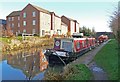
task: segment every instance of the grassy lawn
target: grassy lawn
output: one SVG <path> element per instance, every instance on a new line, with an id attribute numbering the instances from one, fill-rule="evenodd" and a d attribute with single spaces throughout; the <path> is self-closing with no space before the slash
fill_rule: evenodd
<path id="1" fill-rule="evenodd" d="M 119 52 L 118 48 L 117 41 L 113 39 L 114 40 L 109 41 L 96 55 L 94 59 L 98 65 L 102 67 L 107 73 L 108 75 L 108 79 L 113 80 L 118 80 L 118 50 Z"/>

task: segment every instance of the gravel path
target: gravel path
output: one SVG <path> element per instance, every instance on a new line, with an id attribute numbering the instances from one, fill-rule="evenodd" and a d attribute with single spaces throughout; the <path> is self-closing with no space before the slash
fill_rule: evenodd
<path id="1" fill-rule="evenodd" d="M 94 80 L 107 80 L 107 75 L 103 69 L 96 64 L 93 60 L 98 51 L 101 50 L 101 49 L 108 41 L 104 43 L 102 43 L 102 44 L 91 51 L 90 51 L 87 53 L 78 58 L 77 60 L 73 61 L 73 63 L 80 63 L 84 64 L 90 69 L 93 74 L 94 78 Z"/>

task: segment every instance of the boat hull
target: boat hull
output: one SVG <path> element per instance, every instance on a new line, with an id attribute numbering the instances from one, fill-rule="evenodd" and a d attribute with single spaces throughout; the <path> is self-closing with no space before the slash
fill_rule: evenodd
<path id="1" fill-rule="evenodd" d="M 62 64 L 60 63 L 65 64 L 63 63 L 67 64 L 75 60 L 81 56 L 85 53 L 89 51 L 90 49 L 91 48 L 87 48 L 83 50 L 82 50 L 79 52 L 65 52 L 69 55 L 65 56 L 61 56 L 53 53 L 56 53 L 56 50 L 48 49 L 46 53 L 45 54 L 47 57 L 50 65 L 51 64 Z M 65 51 L 60 51 L 63 52 Z"/>

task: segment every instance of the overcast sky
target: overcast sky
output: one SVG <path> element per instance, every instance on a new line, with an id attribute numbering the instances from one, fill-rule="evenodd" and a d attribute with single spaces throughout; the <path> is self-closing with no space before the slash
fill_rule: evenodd
<path id="1" fill-rule="evenodd" d="M 60 16 L 64 15 L 68 17 L 76 20 L 80 23 L 80 27 L 85 26 L 91 28 L 93 28 L 94 27 L 97 32 L 110 32 L 110 30 L 108 26 L 109 16 L 115 11 L 115 7 L 117 7 L 118 3 L 117 1 L 119 0 L 108 0 L 104 1 L 100 0 L 101 1 L 97 0 L 99 1 L 91 0 L 86 0 L 82 1 L 78 0 L 70 0 L 72 1 L 64 0 L 40 0 L 38 3 L 38 0 L 31 1 L 29 0 L 30 1 L 16 0 L 17 1 L 13 0 L 9 1 L 5 0 L 1 2 L 0 3 L 0 19 L 6 19 L 6 16 L 12 12 L 13 11 L 21 10 L 29 3 L 31 3 L 32 4 L 48 10 L 51 11 L 55 12 L 56 14 Z"/>

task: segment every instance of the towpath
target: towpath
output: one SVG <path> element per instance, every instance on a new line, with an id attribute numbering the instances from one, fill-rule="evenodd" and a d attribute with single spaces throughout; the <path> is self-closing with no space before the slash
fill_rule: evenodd
<path id="1" fill-rule="evenodd" d="M 94 77 L 93 80 L 107 80 L 108 79 L 107 76 L 106 72 L 99 66 L 96 64 L 94 60 L 93 60 L 95 56 L 98 52 L 99 51 L 100 51 L 103 46 L 107 43 L 108 43 L 108 41 L 104 43 L 103 43 L 99 46 L 85 54 L 80 57 L 76 60 L 71 63 L 76 63 L 81 64 L 79 63 L 84 64 L 91 70 L 91 71 Z"/>

